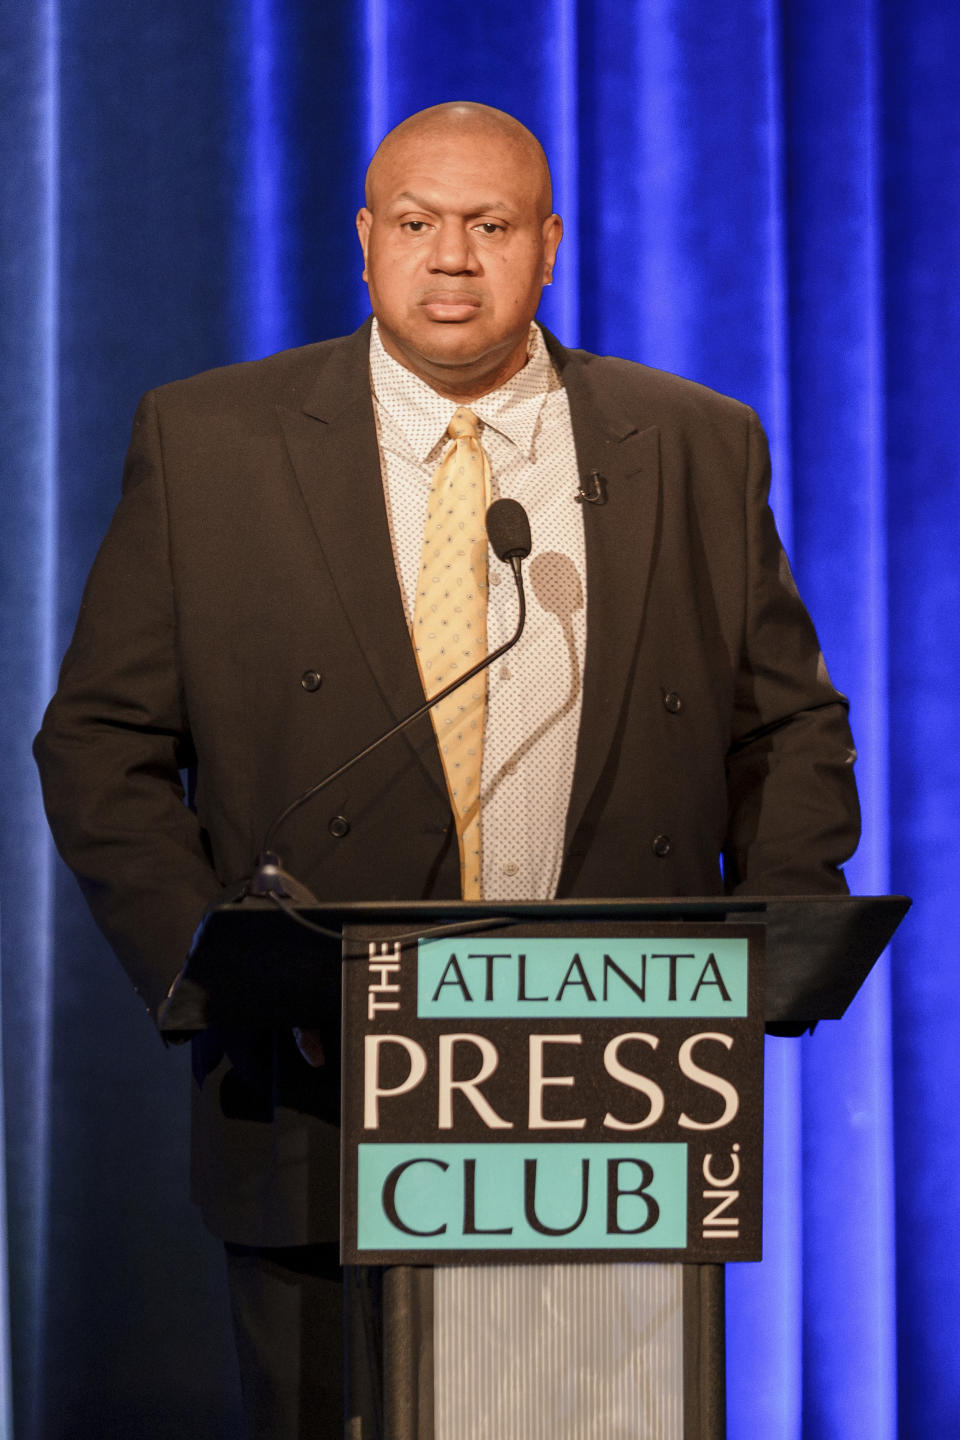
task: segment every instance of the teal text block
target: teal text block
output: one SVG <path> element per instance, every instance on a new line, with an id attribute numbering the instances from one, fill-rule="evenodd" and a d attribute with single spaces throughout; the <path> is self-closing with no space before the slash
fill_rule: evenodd
<path id="1" fill-rule="evenodd" d="M 687 1241 L 687 1146 L 683 1144 L 481 1143 L 361 1144 L 358 1149 L 358 1250 L 545 1250 L 683 1249 Z"/>

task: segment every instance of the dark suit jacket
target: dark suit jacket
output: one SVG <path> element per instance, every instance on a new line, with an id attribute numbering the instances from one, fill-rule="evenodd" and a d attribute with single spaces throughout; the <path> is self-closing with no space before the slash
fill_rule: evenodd
<path id="1" fill-rule="evenodd" d="M 36 745 L 50 821 L 59 846 L 151 1013 L 168 993 L 205 905 L 250 870 L 270 819 L 287 802 L 423 699 L 391 555 L 369 385 L 367 326 L 355 335 L 176 382 L 145 397 L 136 419 L 121 502 L 90 577 L 74 639 Z M 580 474 L 597 469 L 606 480 L 607 504 L 582 507 L 587 551 L 587 638 L 582 717 L 559 894 L 597 897 L 745 892 L 812 893 L 844 888 L 840 866 L 856 846 L 858 819 L 845 700 L 832 687 L 767 509 L 768 456 L 760 424 L 748 408 L 689 382 L 621 360 L 566 350 L 547 337 L 569 396 Z M 205 1035 L 197 1047 L 196 1189 L 212 1226 L 238 1242 L 286 1245 L 327 1236 L 335 1202 L 333 1091 L 323 1072 L 309 1072 L 286 1037 Z M 291 821 L 279 841 L 288 868 L 327 899 L 456 896 L 459 869 L 445 787 L 429 719 L 364 762 Z M 184 804 L 180 775 L 196 769 L 195 814 Z M 345 837 L 329 830 L 333 815 L 350 821 Z"/>

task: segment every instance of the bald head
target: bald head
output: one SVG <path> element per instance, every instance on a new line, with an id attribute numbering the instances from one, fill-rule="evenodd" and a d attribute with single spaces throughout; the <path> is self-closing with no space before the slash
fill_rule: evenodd
<path id="1" fill-rule="evenodd" d="M 375 208 L 380 178 L 395 158 L 398 151 L 432 142 L 458 144 L 468 143 L 472 140 L 496 138 L 512 153 L 518 166 L 526 172 L 535 191 L 538 216 L 542 220 L 552 213 L 552 184 L 548 161 L 542 146 L 533 133 L 507 112 L 477 102 L 452 101 L 427 108 L 406 118 L 384 137 L 373 156 L 366 172 L 365 187 L 365 205 L 372 212 Z"/>

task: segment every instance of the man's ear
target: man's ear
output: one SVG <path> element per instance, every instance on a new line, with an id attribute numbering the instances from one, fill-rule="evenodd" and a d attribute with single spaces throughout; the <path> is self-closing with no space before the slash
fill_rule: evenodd
<path id="1" fill-rule="evenodd" d="M 356 218 L 356 227 L 364 258 L 364 267 L 362 273 L 362 280 L 367 281 L 366 263 L 372 214 L 365 206 L 358 211 Z"/>
<path id="2" fill-rule="evenodd" d="M 554 265 L 563 230 L 562 221 L 559 215 L 553 213 L 545 221 L 542 228 L 544 259 L 542 281 L 544 285 L 552 285 Z"/>

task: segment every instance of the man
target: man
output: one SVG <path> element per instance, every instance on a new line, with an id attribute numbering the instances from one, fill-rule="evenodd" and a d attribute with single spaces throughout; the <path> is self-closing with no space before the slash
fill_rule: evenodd
<path id="1" fill-rule="evenodd" d="M 413 115 L 386 138 L 372 161 L 357 222 L 374 320 L 354 336 L 196 377 L 146 396 L 137 415 L 121 503 L 88 584 L 75 637 L 36 747 L 56 841 L 152 1014 L 170 991 L 204 907 L 251 871 L 268 825 L 281 807 L 433 693 L 431 654 L 421 641 L 427 517 L 460 444 L 482 478 L 481 494 L 520 498 L 533 522 L 530 617 L 523 641 L 470 703 L 479 723 L 477 796 L 460 803 L 444 726 L 427 720 L 378 751 L 288 821 L 278 841 L 288 868 L 326 899 L 449 897 L 468 892 L 492 898 L 823 892 L 845 888 L 840 867 L 856 845 L 858 820 L 845 701 L 832 687 L 765 504 L 769 468 L 760 424 L 745 407 L 688 382 L 615 359 L 566 350 L 533 323 L 542 285 L 550 281 L 562 231 L 541 146 L 515 119 L 481 105 L 454 103 Z M 204 1032 L 195 1043 L 194 1188 L 208 1222 L 227 1242 L 246 1393 L 264 1434 L 298 1434 L 299 1331 L 331 1349 L 337 1178 L 335 1078 L 322 1062 L 336 1024 L 306 1016 L 299 1051 L 289 1034 Z M 487 649 L 512 631 L 515 605 L 494 561 L 477 573 Z M 195 812 L 184 806 L 179 772 L 196 769 Z M 335 1412 L 334 1386 L 303 1407 Z"/>

